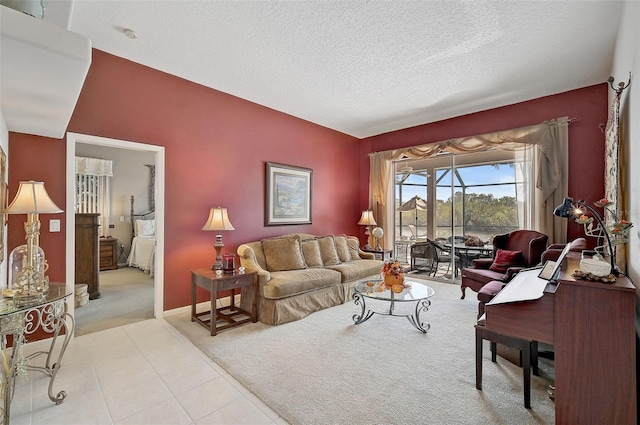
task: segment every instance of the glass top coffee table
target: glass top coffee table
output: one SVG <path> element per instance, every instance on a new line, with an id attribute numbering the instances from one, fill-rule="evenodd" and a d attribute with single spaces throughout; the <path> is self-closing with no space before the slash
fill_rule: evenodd
<path id="1" fill-rule="evenodd" d="M 416 281 L 405 280 L 405 286 L 401 292 L 396 292 L 385 286 L 381 279 L 370 279 L 357 282 L 352 286 L 354 303 L 361 306 L 361 313 L 353 315 L 353 319 L 356 325 L 364 322 L 375 314 L 405 317 L 417 329 L 424 333 L 430 328 L 430 324 L 421 321 L 420 314 L 427 311 L 430 304 L 429 298 L 433 296 L 435 292 L 431 287 Z M 367 299 L 371 300 L 370 304 L 375 300 L 380 300 L 386 304 L 388 301 L 388 308 L 383 311 L 375 311 L 367 307 Z M 397 311 L 396 307 L 396 303 L 415 303 L 415 307 L 411 312 L 403 311 Z"/>

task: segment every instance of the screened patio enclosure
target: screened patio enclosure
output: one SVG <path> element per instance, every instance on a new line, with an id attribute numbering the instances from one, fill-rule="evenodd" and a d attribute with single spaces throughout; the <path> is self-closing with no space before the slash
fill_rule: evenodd
<path id="1" fill-rule="evenodd" d="M 451 262 L 460 257 L 461 252 L 456 253 L 455 240 L 461 241 L 460 237 L 476 236 L 489 245 L 494 235 L 506 233 L 526 226 L 527 219 L 521 215 L 527 210 L 524 206 L 529 202 L 526 179 L 521 176 L 526 167 L 526 157 L 513 152 L 493 150 L 469 154 L 441 154 L 429 159 L 399 161 L 395 163 L 395 215 L 394 220 L 396 257 L 407 263 L 411 263 L 411 245 L 431 239 L 452 250 Z M 435 278 L 455 279 L 454 263 L 441 268 L 444 273 L 436 271 Z M 414 199 L 425 199 L 427 208 L 407 208 Z"/>
<path id="2" fill-rule="evenodd" d="M 415 239 L 424 231 L 424 238 L 455 238 L 461 236 L 469 236 L 475 232 L 478 239 L 490 240 L 492 235 L 509 231 L 516 228 L 536 230 L 549 236 L 549 243 L 560 243 L 566 240 L 566 220 L 555 220 L 553 210 L 566 196 L 568 188 L 568 124 L 576 120 L 562 117 L 529 126 L 470 136 L 466 136 L 378 152 L 370 152 L 369 207 L 375 210 L 375 218 L 379 226 L 390 230 L 382 245 L 387 249 L 395 249 L 395 255 L 402 260 L 397 244 L 405 245 L 405 254 L 412 245 L 411 229 L 407 221 L 413 219 L 417 226 Z M 414 217 L 399 216 L 397 208 L 416 194 L 427 201 L 427 210 L 417 210 Z M 461 251 L 467 245 L 459 245 Z"/>

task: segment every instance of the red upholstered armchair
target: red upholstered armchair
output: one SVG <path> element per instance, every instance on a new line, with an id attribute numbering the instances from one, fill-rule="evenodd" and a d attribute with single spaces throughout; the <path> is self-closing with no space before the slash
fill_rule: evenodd
<path id="1" fill-rule="evenodd" d="M 539 232 L 531 230 L 517 230 L 506 234 L 495 236 L 493 240 L 493 258 L 487 258 L 473 259 L 473 267 L 462 269 L 461 299 L 465 299 L 465 291 L 467 287 L 477 292 L 486 284 L 492 281 L 508 282 L 517 273 L 522 269 L 532 267 L 540 263 L 542 254 L 546 248 L 548 236 Z"/>

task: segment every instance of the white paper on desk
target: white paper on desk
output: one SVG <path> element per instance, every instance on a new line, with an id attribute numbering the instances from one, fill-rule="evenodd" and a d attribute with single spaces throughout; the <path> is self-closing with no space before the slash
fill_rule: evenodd
<path id="1" fill-rule="evenodd" d="M 538 277 L 540 269 L 531 270 L 519 272 L 487 305 L 533 300 L 539 299 L 543 296 L 544 290 L 549 281 Z"/>

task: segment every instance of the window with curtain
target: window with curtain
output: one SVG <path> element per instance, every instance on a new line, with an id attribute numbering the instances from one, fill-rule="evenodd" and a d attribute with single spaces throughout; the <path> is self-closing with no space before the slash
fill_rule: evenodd
<path id="1" fill-rule="evenodd" d="M 516 194 L 518 209 L 518 227 L 529 228 L 548 234 L 550 243 L 563 242 L 566 238 L 566 220 L 554 220 L 553 209 L 560 203 L 567 192 L 567 175 L 568 127 L 570 120 L 566 116 L 536 125 L 486 134 L 453 139 L 370 154 L 369 204 L 378 206 L 376 220 L 379 226 L 393 229 L 395 216 L 394 185 L 398 178 L 394 178 L 395 161 L 436 159 L 441 154 L 451 154 L 449 167 L 453 169 L 460 166 L 459 159 L 469 153 L 477 153 L 491 149 L 514 153 L 516 174 Z M 385 241 L 385 248 L 393 244 L 393 240 Z M 455 188 L 455 182 L 450 178 L 450 187 Z M 427 221 L 435 219 L 427 214 Z M 436 184 L 431 184 L 431 190 L 435 190 Z M 452 189 L 450 197 L 455 197 Z"/>
<path id="2" fill-rule="evenodd" d="M 112 165 L 112 161 L 101 159 L 82 157 L 76 157 L 76 172 L 75 213 L 96 213 L 100 214 L 99 222 L 100 226 L 99 230 L 100 236 L 107 236 L 109 227 L 111 190 L 111 180 L 113 176 Z"/>

